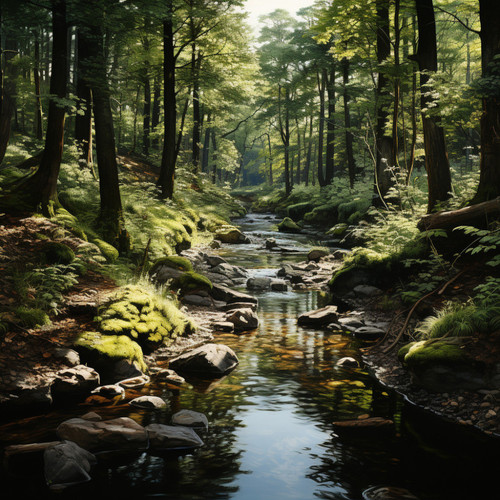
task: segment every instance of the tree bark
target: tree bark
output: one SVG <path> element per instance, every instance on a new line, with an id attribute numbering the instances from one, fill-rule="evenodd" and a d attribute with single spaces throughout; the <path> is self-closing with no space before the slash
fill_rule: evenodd
<path id="1" fill-rule="evenodd" d="M 172 199 L 174 188 L 175 169 L 177 156 L 176 149 L 176 103 L 175 80 L 175 63 L 173 29 L 173 9 L 172 0 L 167 0 L 167 17 L 163 24 L 164 62 L 163 60 L 164 82 L 164 141 L 160 174 L 158 181 L 162 197 Z"/>
<path id="2" fill-rule="evenodd" d="M 326 137 L 327 142 L 326 149 L 325 178 L 326 184 L 330 184 L 333 180 L 334 172 L 335 139 L 335 115 L 336 105 L 335 101 L 336 97 L 336 70 L 335 63 L 332 63 L 328 77 L 326 91 L 327 89 L 328 107 L 327 132 Z"/>
<path id="3" fill-rule="evenodd" d="M 201 168 L 202 172 L 207 172 L 208 170 L 209 157 L 210 147 L 210 138 L 212 129 L 211 124 L 211 113 L 208 113 L 204 135 L 204 140 L 202 154 L 202 161 Z"/>
<path id="4" fill-rule="evenodd" d="M 161 86 L 161 82 L 159 77 L 155 75 L 153 86 L 153 100 L 151 118 L 151 132 L 153 133 L 153 137 L 151 140 L 151 146 L 155 149 L 159 149 L 159 136 L 155 133 L 159 124 L 160 120 L 160 106 Z"/>
<path id="5" fill-rule="evenodd" d="M 348 167 L 349 179 L 351 188 L 354 186 L 356 167 L 353 151 L 353 135 L 350 130 L 351 126 L 350 107 L 349 105 L 350 101 L 350 97 L 348 91 L 348 87 L 350 64 L 349 59 L 345 58 L 342 60 L 343 80 L 343 90 L 344 112 L 345 136 L 346 151 Z"/>
<path id="6" fill-rule="evenodd" d="M 35 90 L 35 114 L 34 127 L 35 137 L 40 140 L 44 139 L 43 138 L 43 118 L 41 96 L 40 71 L 40 44 L 39 35 L 38 31 L 35 32 L 34 51 L 34 80 Z"/>
<path id="7" fill-rule="evenodd" d="M 15 103 L 14 96 L 16 92 L 16 84 L 17 72 L 15 67 L 12 63 L 17 51 L 17 44 L 12 35 L 5 37 L 5 50 L 2 49 L 5 68 L 4 73 L 2 70 L 2 84 L 0 88 L 1 96 L 0 127 L 0 163 L 3 161 L 10 137 L 11 127 L 11 122 L 15 109 Z"/>
<path id="8" fill-rule="evenodd" d="M 477 191 L 473 201 L 475 202 L 487 200 L 500 195 L 500 99 L 497 92 L 484 97 L 482 102 L 483 106 L 483 113 L 481 117 L 481 146 L 480 179 Z M 479 0 L 481 26 L 482 76 L 486 77 L 499 74 L 499 63 L 494 59 L 500 56 L 500 3 L 495 0 Z"/>
<path id="9" fill-rule="evenodd" d="M 433 4 L 433 0 L 416 0 L 416 7 L 419 37 L 418 48 L 416 56 L 420 71 L 421 102 L 422 118 L 424 136 L 425 162 L 428 184 L 428 213 L 432 212 L 438 202 L 447 200 L 450 196 L 451 188 L 451 178 L 443 128 L 439 124 L 440 120 L 435 114 L 431 115 L 426 111 L 433 102 L 428 84 L 431 74 L 437 72 L 437 51 L 435 18 Z M 437 112 L 435 105 L 433 114 Z"/>
<path id="10" fill-rule="evenodd" d="M 324 134 L 325 110 L 325 92 L 327 75 L 326 74 L 326 70 L 323 70 L 322 73 L 317 75 L 318 83 L 318 89 L 320 102 L 319 123 L 319 128 L 317 166 L 317 174 L 319 185 L 322 187 L 326 186 L 326 182 L 323 167 Z"/>
<path id="11" fill-rule="evenodd" d="M 151 92 L 150 79 L 147 71 L 144 80 L 144 95 L 143 118 L 143 152 L 146 157 L 149 153 L 150 143 L 150 131 L 151 109 Z M 147 68 L 149 68 L 149 64 L 147 64 Z"/>
<path id="12" fill-rule="evenodd" d="M 193 83 L 193 124 L 192 147 L 192 156 L 193 170 L 196 174 L 199 168 L 200 156 L 200 145 L 201 135 L 200 131 L 201 125 L 200 102 L 200 89 L 199 74 L 201 65 L 202 55 L 196 52 L 196 46 L 193 42 L 192 47 L 192 58 L 191 67 Z"/>

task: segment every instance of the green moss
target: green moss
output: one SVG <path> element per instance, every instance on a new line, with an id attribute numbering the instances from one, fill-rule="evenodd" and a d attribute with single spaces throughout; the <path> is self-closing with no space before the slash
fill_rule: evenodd
<path id="1" fill-rule="evenodd" d="M 341 224 L 337 224 L 331 228 L 326 232 L 327 235 L 331 235 L 333 236 L 340 237 L 344 236 L 347 231 L 348 227 L 348 223 L 339 223 Z"/>
<path id="2" fill-rule="evenodd" d="M 302 231 L 301 230 L 300 226 L 297 225 L 291 218 L 287 217 L 285 217 L 278 225 L 278 230 L 281 232 L 290 232 L 294 233 Z"/>
<path id="3" fill-rule="evenodd" d="M 463 345 L 459 339 L 453 338 L 448 339 L 432 340 L 414 342 L 404 347 L 399 351 L 398 356 L 406 366 L 415 367 L 432 364 L 458 365 L 470 362 Z"/>
<path id="4" fill-rule="evenodd" d="M 61 264 L 66 265 L 71 263 L 75 259 L 75 255 L 72 249 L 63 243 L 51 241 L 44 244 L 42 251 L 44 261 L 50 264 Z"/>
<path id="5" fill-rule="evenodd" d="M 101 253 L 105 258 L 107 262 L 113 262 L 117 260 L 119 256 L 119 251 L 112 245 L 99 238 L 94 238 L 90 241 L 98 247 Z"/>
<path id="6" fill-rule="evenodd" d="M 74 345 L 80 352 L 83 352 L 91 364 L 96 365 L 105 365 L 106 360 L 114 360 L 127 359 L 136 363 L 139 369 L 145 372 L 147 369 L 143 356 L 143 352 L 139 344 L 128 337 L 124 335 L 103 335 L 97 332 L 84 332 L 79 336 Z"/>
<path id="7" fill-rule="evenodd" d="M 160 266 L 164 266 L 175 269 L 187 272 L 194 271 L 191 262 L 187 259 L 183 257 L 177 256 L 168 256 L 159 259 L 155 261 L 151 269 L 150 273 L 153 274 L 157 271 Z"/>
<path id="8" fill-rule="evenodd" d="M 350 224 L 355 224 L 360 221 L 370 206 L 371 200 L 358 197 L 353 200 L 338 204 L 338 218 L 339 222 L 347 222 Z"/>
<path id="9" fill-rule="evenodd" d="M 336 202 L 329 202 L 314 208 L 311 212 L 306 213 L 304 216 L 304 221 L 314 224 L 322 225 L 331 224 L 332 222 L 337 220 L 338 214 L 338 201 Z"/>
<path id="10" fill-rule="evenodd" d="M 311 202 L 302 202 L 287 206 L 287 216 L 294 220 L 299 220 L 303 219 L 306 213 L 311 211 L 314 207 L 314 204 Z"/>
<path id="11" fill-rule="evenodd" d="M 191 292 L 198 291 L 207 291 L 212 290 L 213 286 L 210 280 L 204 276 L 198 273 L 192 271 L 184 273 L 173 281 L 172 286 L 173 289 L 179 289 L 182 296 Z"/>
<path id="12" fill-rule="evenodd" d="M 19 318 L 20 322 L 24 327 L 29 328 L 33 328 L 39 326 L 41 326 L 52 323 L 51 322 L 48 315 L 45 311 L 35 308 L 29 308 L 22 306 L 15 309 L 15 315 Z"/>

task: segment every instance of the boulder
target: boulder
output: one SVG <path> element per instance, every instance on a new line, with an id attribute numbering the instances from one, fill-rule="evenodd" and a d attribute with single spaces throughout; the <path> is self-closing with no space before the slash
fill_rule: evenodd
<path id="1" fill-rule="evenodd" d="M 182 303 L 202 307 L 209 307 L 213 305 L 213 299 L 199 295 L 195 294 L 187 294 L 189 295 L 185 295 L 182 299 Z"/>
<path id="2" fill-rule="evenodd" d="M 150 382 L 150 377 L 144 374 L 139 375 L 141 376 L 133 377 L 128 379 L 122 380 L 118 382 L 119 385 L 126 389 L 137 389 L 142 387 Z"/>
<path id="3" fill-rule="evenodd" d="M 225 304 L 219 308 L 222 311 L 229 311 L 237 309 L 245 308 L 249 308 L 256 312 L 257 308 L 257 304 L 255 303 L 243 302 L 232 302 L 234 303 Z"/>
<path id="4" fill-rule="evenodd" d="M 211 296 L 216 300 L 220 300 L 228 303 L 241 302 L 247 302 L 257 304 L 258 302 L 257 298 L 253 297 L 253 296 L 236 291 L 222 285 L 214 284 L 211 292 Z"/>
<path id="5" fill-rule="evenodd" d="M 285 280 L 277 279 L 275 279 L 271 281 L 270 287 L 272 291 L 288 291 L 288 285 Z"/>
<path id="6" fill-rule="evenodd" d="M 361 284 L 363 285 L 359 285 L 355 286 L 353 290 L 355 294 L 359 297 L 373 297 L 382 294 L 382 290 L 374 286 Z"/>
<path id="7" fill-rule="evenodd" d="M 347 316 L 349 317 L 339 318 L 338 321 L 344 331 L 353 331 L 364 326 L 365 326 L 365 322 L 358 317 L 354 316 Z"/>
<path id="8" fill-rule="evenodd" d="M 215 267 L 220 264 L 227 264 L 227 261 L 223 258 L 217 255 L 205 255 L 204 261 L 211 267 Z"/>
<path id="9" fill-rule="evenodd" d="M 226 318 L 227 322 L 233 323 L 234 327 L 234 331 L 238 332 L 243 331 L 251 330 L 257 328 L 259 323 L 258 316 L 252 309 L 248 308 L 243 308 L 232 311 L 231 310 Z"/>
<path id="10" fill-rule="evenodd" d="M 300 233 L 301 229 L 291 218 L 287 217 L 285 217 L 278 225 L 278 231 L 283 232 L 296 233 Z"/>
<path id="11" fill-rule="evenodd" d="M 377 340 L 385 335 L 385 331 L 379 328 L 372 326 L 363 326 L 352 331 L 355 337 L 361 340 L 372 341 Z"/>
<path id="12" fill-rule="evenodd" d="M 246 283 L 246 287 L 250 290 L 267 290 L 270 288 L 271 282 L 271 278 L 265 277 L 252 277 L 254 278 L 249 278 Z"/>
<path id="13" fill-rule="evenodd" d="M 162 409 L 167 406 L 166 402 L 161 398 L 156 396 L 146 395 L 135 398 L 129 402 L 130 405 L 145 409 Z"/>
<path id="14" fill-rule="evenodd" d="M 44 474 L 47 485 L 52 489 L 63 489 L 69 486 L 86 482 L 91 479 L 89 474 L 91 467 L 97 463 L 96 457 L 91 453 L 70 441 L 64 441 L 46 449 L 44 453 Z"/>
<path id="15" fill-rule="evenodd" d="M 237 365 L 239 361 L 233 350 L 226 346 L 221 344 L 206 344 L 170 360 L 169 366 L 178 373 L 185 374 L 192 374 L 204 379 L 219 378 L 233 370 Z"/>
<path id="16" fill-rule="evenodd" d="M 187 427 L 208 429 L 208 420 L 206 416 L 202 413 L 190 410 L 184 409 L 176 413 L 172 417 L 172 425 L 178 425 Z"/>
<path id="17" fill-rule="evenodd" d="M 58 348 L 54 350 L 53 355 L 54 358 L 61 361 L 68 366 L 75 366 L 80 365 L 80 358 L 79 354 L 75 350 L 68 348 Z"/>
<path id="18" fill-rule="evenodd" d="M 94 389 L 99 385 L 100 379 L 99 375 L 93 368 L 83 365 L 78 365 L 75 367 L 59 371 L 51 386 L 51 393 L 54 400 L 62 399 L 86 397 Z"/>
<path id="19" fill-rule="evenodd" d="M 45 386 L 24 388 L 14 390 L 5 395 L 2 394 L 0 398 L 0 410 L 5 411 L 11 411 L 20 412 L 47 409 L 52 404 L 53 400 L 51 393 L 51 388 L 50 384 Z"/>
<path id="20" fill-rule="evenodd" d="M 272 250 L 278 248 L 278 245 L 275 238 L 267 238 L 265 242 L 265 248 L 269 250 Z"/>
<path id="21" fill-rule="evenodd" d="M 105 386 L 100 386 L 93 390 L 92 393 L 100 396 L 105 398 L 112 399 L 119 396 L 123 398 L 125 396 L 125 392 L 124 388 L 119 385 L 103 385 Z"/>
<path id="22" fill-rule="evenodd" d="M 248 237 L 243 234 L 240 230 L 235 227 L 230 226 L 226 226 L 216 231 L 215 238 L 223 243 L 231 244 L 235 244 L 248 243 L 249 241 Z"/>
<path id="23" fill-rule="evenodd" d="M 352 357 L 343 357 L 336 362 L 336 366 L 347 367 L 359 367 L 359 362 L 355 359 Z"/>
<path id="24" fill-rule="evenodd" d="M 228 333 L 232 333 L 234 330 L 234 324 L 228 321 L 219 321 L 212 324 L 214 331 Z"/>
<path id="25" fill-rule="evenodd" d="M 113 364 L 109 374 L 107 377 L 110 381 L 114 382 L 118 382 L 124 380 L 144 375 L 142 371 L 137 367 L 134 361 L 127 359 L 121 359 Z"/>
<path id="26" fill-rule="evenodd" d="M 337 321 L 337 307 L 331 305 L 315 310 L 311 311 L 301 314 L 298 318 L 298 324 L 302 326 L 318 327 L 322 327 Z"/>
<path id="27" fill-rule="evenodd" d="M 362 492 L 363 500 L 418 500 L 418 498 L 409 491 L 403 488 L 396 487 L 390 486 L 374 486 Z"/>
<path id="28" fill-rule="evenodd" d="M 209 245 L 211 249 L 217 249 L 221 248 L 221 242 L 218 240 L 214 239 Z"/>
<path id="29" fill-rule="evenodd" d="M 50 442 L 32 443 L 28 444 L 12 445 L 5 447 L 3 451 L 3 463 L 10 473 L 22 475 L 25 474 L 27 470 L 38 470 L 43 462 L 43 455 L 46 449 L 62 443 L 59 441 L 52 441 Z"/>
<path id="30" fill-rule="evenodd" d="M 192 428 L 180 426 L 173 426 L 161 424 L 149 424 L 146 428 L 149 437 L 149 441 L 151 449 L 159 451 L 166 450 L 192 448 L 203 446 L 204 443 Z"/>
<path id="31" fill-rule="evenodd" d="M 248 277 L 248 272 L 243 268 L 226 263 L 221 263 L 214 267 L 211 272 L 217 273 L 227 277 L 231 279 L 244 278 Z"/>
<path id="32" fill-rule="evenodd" d="M 307 257 L 308 261 L 317 262 L 319 262 L 321 258 L 325 257 L 325 256 L 329 255 L 329 252 L 325 250 L 319 249 L 313 249 L 308 253 Z"/>
<path id="33" fill-rule="evenodd" d="M 121 417 L 105 421 L 93 421 L 81 418 L 73 418 L 65 421 L 58 426 L 57 431 L 58 436 L 63 439 L 75 442 L 84 449 L 92 451 L 131 450 L 146 449 L 148 444 L 148 435 L 143 427 L 130 418 L 126 417 Z"/>
<path id="34" fill-rule="evenodd" d="M 173 370 L 169 369 L 162 369 L 155 374 L 155 378 L 160 381 L 163 381 L 173 385 L 179 386 L 185 383 L 185 379 L 179 375 Z"/>

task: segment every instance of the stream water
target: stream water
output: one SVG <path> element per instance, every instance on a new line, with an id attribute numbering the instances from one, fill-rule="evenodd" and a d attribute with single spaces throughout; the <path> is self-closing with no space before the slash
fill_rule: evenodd
<path id="1" fill-rule="evenodd" d="M 390 485 L 408 489 L 422 500 L 489 499 L 497 496 L 498 453 L 492 456 L 493 444 L 422 414 L 403 402 L 401 398 L 379 387 L 362 368 L 336 368 L 335 360 L 349 355 L 361 360 L 356 342 L 349 337 L 298 327 L 296 321 L 298 314 L 324 305 L 324 297 L 317 291 L 258 293 L 260 326 L 256 331 L 239 335 L 220 335 L 214 340 L 234 348 L 240 360 L 239 366 L 227 377 L 210 385 L 190 386 L 174 393 L 163 385 L 148 385 L 142 392 L 161 396 L 171 402 L 167 410 L 153 413 L 135 409 L 123 403 L 95 408 L 83 405 L 0 425 L 0 446 L 56 439 L 54 430 L 64 419 L 94 410 L 104 417 L 130 416 L 144 425 L 154 422 L 167 423 L 172 412 L 184 407 L 205 413 L 210 423 L 210 429 L 202 435 L 205 445 L 191 454 L 156 457 L 146 453 L 121 461 L 101 464 L 93 472 L 93 482 L 72 489 L 68 495 L 73 499 L 99 495 L 115 498 L 220 499 L 248 500 L 309 499 L 361 499 L 363 490 L 374 485 Z M 236 221 L 246 234 L 259 239 L 260 243 L 222 247 L 219 253 L 231 263 L 246 267 L 255 275 L 274 275 L 279 264 L 285 260 L 303 260 L 310 243 L 307 238 L 294 235 L 283 236 L 273 231 L 274 221 L 267 216 L 253 215 Z M 29 479 L 9 475 L 2 471 L 0 477 L 0 498 L 51 498 L 39 469 L 28 470 Z M 378 433 L 360 436 L 337 436 L 331 422 L 355 418 L 363 414 L 392 418 L 397 425 L 394 433 Z M 262 240 L 270 236 L 276 237 L 279 244 L 295 247 L 303 253 L 278 254 L 262 250 Z"/>

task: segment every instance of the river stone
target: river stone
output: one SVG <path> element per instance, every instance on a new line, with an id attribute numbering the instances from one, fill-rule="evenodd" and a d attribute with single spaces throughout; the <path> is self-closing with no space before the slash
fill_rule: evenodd
<path id="1" fill-rule="evenodd" d="M 213 249 L 217 249 L 221 248 L 221 242 L 218 240 L 214 239 L 209 245 L 209 247 Z"/>
<path id="2" fill-rule="evenodd" d="M 232 302 L 234 303 L 225 304 L 222 306 L 218 308 L 222 311 L 231 311 L 237 309 L 245 308 L 249 308 L 256 312 L 257 308 L 257 304 L 256 303 L 244 302 Z"/>
<path id="3" fill-rule="evenodd" d="M 192 374 L 204 378 L 219 378 L 233 370 L 237 365 L 239 361 L 233 350 L 222 344 L 206 344 L 170 360 L 169 366 L 178 373 L 185 374 L 183 373 Z"/>
<path id="4" fill-rule="evenodd" d="M 209 298 L 196 294 L 190 294 L 183 296 L 182 301 L 185 304 L 193 305 L 198 306 L 205 307 L 209 307 L 213 305 L 213 299 Z"/>
<path id="5" fill-rule="evenodd" d="M 331 305 L 315 310 L 311 311 L 301 314 L 298 318 L 298 324 L 302 326 L 320 327 L 328 325 L 330 323 L 337 321 L 337 307 Z"/>
<path id="6" fill-rule="evenodd" d="M 241 302 L 258 303 L 257 298 L 247 294 L 236 291 L 224 286 L 216 284 L 213 284 L 213 288 L 211 292 L 211 295 L 214 299 L 224 301 L 228 303 Z"/>
<path id="7" fill-rule="evenodd" d="M 234 227 L 224 227 L 216 231 L 215 238 L 223 243 L 232 244 L 236 244 L 247 243 L 249 242 L 249 238 L 243 234 L 240 230 Z"/>
<path id="8" fill-rule="evenodd" d="M 65 441 L 52 447 L 46 449 L 44 453 L 44 473 L 46 482 L 49 487 L 54 490 L 63 489 L 72 485 L 88 482 L 91 478 L 89 474 L 91 467 L 97 463 L 96 457 L 91 453 L 70 441 Z"/>
<path id="9" fill-rule="evenodd" d="M 233 323 L 235 332 L 245 331 L 254 329 L 258 327 L 259 322 L 258 317 L 252 309 L 248 308 L 243 308 L 228 312 L 226 319 L 227 322 Z"/>
<path id="10" fill-rule="evenodd" d="M 21 475 L 25 474 L 27 470 L 38 470 L 43 462 L 43 453 L 48 448 L 60 444 L 60 441 L 53 441 L 49 442 L 35 443 L 16 445 L 11 445 L 4 448 L 3 453 L 3 462 L 8 471 L 13 473 Z"/>
<path id="11" fill-rule="evenodd" d="M 330 252 L 320 249 L 313 249 L 308 253 L 307 257 L 308 261 L 319 262 L 321 258 L 325 257 L 330 254 L 328 253 Z"/>
<path id="12" fill-rule="evenodd" d="M 125 393 L 124 388 L 118 385 L 103 385 L 105 386 L 100 386 L 93 390 L 92 393 L 106 398 L 110 399 L 114 398 L 118 396 L 124 397 Z"/>
<path id="13" fill-rule="evenodd" d="M 145 395 L 136 398 L 130 401 L 129 404 L 140 408 L 149 409 L 162 409 L 167 406 L 166 402 L 162 398 L 155 396 Z"/>
<path id="14" fill-rule="evenodd" d="M 244 269 L 227 263 L 221 263 L 211 269 L 211 272 L 220 274 L 231 279 L 240 278 L 245 278 L 248 276 L 248 272 Z"/>
<path id="15" fill-rule="evenodd" d="M 270 286 L 272 291 L 288 291 L 288 285 L 285 280 L 277 279 L 273 279 L 271 282 Z"/>
<path id="16" fill-rule="evenodd" d="M 12 410 L 24 412 L 24 410 L 33 411 L 34 409 L 39 410 L 48 408 L 53 402 L 50 385 L 16 390 L 6 395 L 2 395 L 0 398 L 0 410 Z"/>
<path id="17" fill-rule="evenodd" d="M 184 409 L 176 413 L 172 417 L 172 425 L 178 425 L 188 427 L 208 429 L 208 420 L 206 416 L 202 413 L 190 410 Z"/>
<path id="18" fill-rule="evenodd" d="M 251 290 L 267 290 L 270 288 L 271 284 L 271 278 L 267 277 L 252 277 L 254 278 L 249 278 L 246 283 L 246 287 Z"/>
<path id="19" fill-rule="evenodd" d="M 382 290 L 374 286 L 368 285 L 358 285 L 353 288 L 354 293 L 358 296 L 365 297 L 371 297 L 382 294 Z"/>
<path id="20" fill-rule="evenodd" d="M 75 398 L 86 396 L 99 385 L 100 379 L 99 374 L 92 368 L 85 365 L 78 365 L 78 366 L 57 372 L 56 377 L 52 383 L 51 388 L 51 393 L 54 399 Z"/>
<path id="21" fill-rule="evenodd" d="M 150 382 L 150 377 L 144 374 L 139 375 L 141 376 L 134 377 L 127 379 L 119 381 L 118 384 L 119 385 L 126 389 L 137 389 L 142 387 Z"/>
<path id="22" fill-rule="evenodd" d="M 389 486 L 376 486 L 365 490 L 362 494 L 364 500 L 418 500 L 418 498 L 409 491 L 405 489 L 397 487 Z"/>
<path id="23" fill-rule="evenodd" d="M 149 438 L 150 447 L 154 450 L 163 450 L 183 448 L 191 448 L 203 446 L 204 443 L 192 428 L 180 426 L 171 426 L 163 424 L 149 424 L 146 428 Z"/>
<path id="24" fill-rule="evenodd" d="M 211 255 L 205 254 L 204 259 L 207 264 L 212 267 L 215 267 L 220 264 L 227 264 L 226 260 L 220 256 L 216 255 Z"/>
<path id="25" fill-rule="evenodd" d="M 142 371 L 138 368 L 134 362 L 128 359 L 121 359 L 113 364 L 109 374 L 106 378 L 113 383 L 132 378 L 139 377 L 143 375 Z"/>
<path id="26" fill-rule="evenodd" d="M 371 326 L 362 326 L 362 327 L 355 329 L 353 333 L 355 337 L 361 340 L 365 340 L 369 341 L 376 340 L 380 338 L 385 335 L 385 331 L 379 328 Z"/>
<path id="27" fill-rule="evenodd" d="M 162 369 L 155 374 L 156 379 L 162 381 L 175 385 L 179 386 L 185 383 L 185 379 L 179 375 L 173 370 L 169 369 Z"/>
<path id="28" fill-rule="evenodd" d="M 343 357 L 336 362 L 336 366 L 347 367 L 359 367 L 359 363 L 355 358 L 351 357 Z"/>
<path id="29" fill-rule="evenodd" d="M 228 333 L 232 333 L 234 330 L 234 324 L 228 321 L 219 321 L 212 324 L 214 331 Z"/>
<path id="30" fill-rule="evenodd" d="M 275 238 L 270 238 L 265 240 L 265 248 L 269 250 L 272 250 L 278 247 L 278 245 Z"/>
<path id="31" fill-rule="evenodd" d="M 80 418 L 73 418 L 65 421 L 58 426 L 57 431 L 58 436 L 62 439 L 73 441 L 83 448 L 90 451 L 103 450 L 107 451 L 114 450 L 130 450 L 143 449 L 147 448 L 148 440 L 148 435 L 143 427 L 130 418 L 126 417 L 121 417 L 104 421 L 91 421 Z"/>
<path id="32" fill-rule="evenodd" d="M 391 420 L 380 417 L 370 417 L 372 418 L 356 419 L 355 420 L 337 421 L 332 423 L 336 431 L 351 431 L 374 430 L 388 429 L 393 427 L 395 423 Z"/>
<path id="33" fill-rule="evenodd" d="M 80 365 L 80 357 L 77 351 L 69 348 L 56 348 L 53 353 L 54 358 L 60 360 L 65 364 L 72 367 Z"/>
<path id="34" fill-rule="evenodd" d="M 79 417 L 83 419 L 96 422 L 98 421 L 102 421 L 102 417 L 98 414 L 94 412 L 89 412 Z"/>
<path id="35" fill-rule="evenodd" d="M 349 317 L 340 318 L 339 317 L 338 322 L 342 327 L 345 331 L 353 331 L 358 328 L 365 326 L 365 325 L 364 321 L 363 321 L 357 317 L 351 316 L 347 316 Z"/>
<path id="36" fill-rule="evenodd" d="M 289 217 L 285 217 L 278 225 L 278 231 L 283 232 L 295 233 L 299 233 L 301 232 L 301 228 L 290 218 Z"/>

